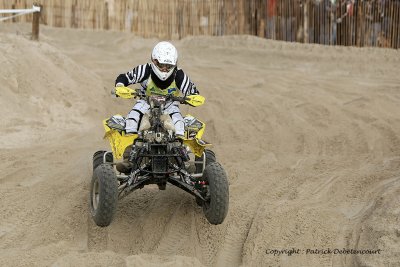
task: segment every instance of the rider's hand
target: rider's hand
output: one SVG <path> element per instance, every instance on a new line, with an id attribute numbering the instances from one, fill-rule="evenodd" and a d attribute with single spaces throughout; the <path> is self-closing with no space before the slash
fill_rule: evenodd
<path id="1" fill-rule="evenodd" d="M 114 87 L 111 91 L 111 96 L 115 98 L 119 96 L 116 95 L 116 90 Z"/>
<path id="2" fill-rule="evenodd" d="M 186 97 L 182 97 L 180 101 L 180 104 L 186 104 Z"/>

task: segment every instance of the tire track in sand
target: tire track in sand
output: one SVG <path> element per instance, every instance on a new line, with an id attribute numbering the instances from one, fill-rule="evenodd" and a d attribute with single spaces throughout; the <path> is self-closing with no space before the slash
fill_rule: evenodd
<path id="1" fill-rule="evenodd" d="M 161 255 L 173 255 L 182 248 L 185 242 L 190 239 L 191 229 L 191 220 L 187 220 L 189 209 L 185 207 L 184 200 L 182 200 L 176 208 L 174 212 L 167 223 L 166 222 L 165 228 L 154 250 L 155 253 Z"/>
<path id="2" fill-rule="evenodd" d="M 95 251 L 97 252 L 106 250 L 108 245 L 108 231 L 107 227 L 98 227 L 93 220 L 91 214 L 89 204 L 91 200 L 88 197 L 88 202 L 87 209 L 88 207 L 87 226 L 87 249 L 90 251 Z"/>
<path id="3" fill-rule="evenodd" d="M 253 224 L 254 219 L 258 213 L 255 212 L 250 221 L 246 223 L 244 227 L 241 227 L 237 225 L 234 225 L 228 228 L 222 248 L 217 256 L 216 266 L 240 266 L 242 263 L 242 258 L 243 248 Z"/>
<path id="4" fill-rule="evenodd" d="M 244 246 L 248 239 L 250 231 L 252 230 L 253 223 L 258 214 L 260 204 L 259 202 L 255 203 L 248 202 L 249 199 L 242 199 L 239 205 L 242 206 L 238 209 L 232 210 L 228 219 L 229 219 L 225 224 L 225 234 L 223 238 L 222 243 L 215 258 L 215 266 L 238 266 L 242 265 L 243 253 Z M 250 193 L 249 196 L 259 196 L 263 193 L 261 189 L 257 188 Z"/>

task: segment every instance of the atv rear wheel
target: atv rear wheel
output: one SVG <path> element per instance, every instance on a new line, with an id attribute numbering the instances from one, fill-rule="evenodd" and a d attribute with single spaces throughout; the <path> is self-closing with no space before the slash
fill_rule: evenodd
<path id="1" fill-rule="evenodd" d="M 101 164 L 105 162 L 103 162 L 104 158 L 104 154 L 108 151 L 104 151 L 102 150 L 94 153 L 93 158 L 93 171 Z M 113 161 L 113 157 L 112 153 L 107 153 L 106 158 L 106 162 L 108 162 L 112 163 Z"/>
<path id="2" fill-rule="evenodd" d="M 117 178 L 114 171 L 113 166 L 109 164 L 100 164 L 94 171 L 90 187 L 90 198 L 89 203 L 90 205 L 91 215 L 96 224 L 97 225 L 103 227 L 107 226 L 111 223 L 117 207 L 118 193 L 118 185 Z"/>
<path id="3" fill-rule="evenodd" d="M 215 225 L 220 224 L 223 222 L 227 214 L 229 205 L 229 188 L 227 176 L 222 166 L 218 162 L 214 162 L 207 165 L 204 171 L 203 175 L 203 179 L 208 182 L 208 191 L 207 198 L 209 195 L 209 199 L 203 203 L 203 211 L 205 216 L 210 223 Z"/>

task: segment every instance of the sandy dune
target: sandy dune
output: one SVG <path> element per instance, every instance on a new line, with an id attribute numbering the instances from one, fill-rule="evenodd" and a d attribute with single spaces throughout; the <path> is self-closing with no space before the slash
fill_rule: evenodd
<path id="1" fill-rule="evenodd" d="M 206 139 L 213 143 L 218 160 L 224 165 L 230 179 L 230 209 L 224 224 L 217 226 L 209 225 L 191 195 L 171 186 L 164 192 L 150 186 L 135 192 L 120 202 L 113 224 L 106 228 L 97 228 L 88 215 L 88 188 L 91 175 L 91 160 L 93 152 L 107 147 L 100 120 L 116 113 L 127 114 L 133 102 L 110 98 L 109 93 L 118 74 L 147 61 L 156 39 L 143 39 L 127 33 L 82 31 L 41 27 L 41 42 L 31 42 L 28 35 L 29 25 L 0 24 L 0 172 L 0 266 L 397 266 L 399 261 L 400 211 L 400 51 L 381 49 L 362 49 L 285 43 L 245 36 L 187 38 L 180 41 L 174 41 L 180 53 L 180 64 L 197 84 L 200 91 L 207 99 L 206 105 L 196 108 L 182 107 L 183 111 L 197 116 L 207 123 Z M 380 250 L 380 254 L 309 254 L 306 249 L 342 249 Z M 299 249 L 299 254 L 272 255 L 268 250 Z"/>

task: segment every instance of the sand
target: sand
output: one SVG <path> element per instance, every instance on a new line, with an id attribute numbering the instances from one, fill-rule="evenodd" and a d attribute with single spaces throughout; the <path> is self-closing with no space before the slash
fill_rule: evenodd
<path id="1" fill-rule="evenodd" d="M 278 42 L 249 36 L 193 37 L 173 41 L 180 54 L 179 64 L 190 76 L 206 99 L 206 105 L 196 108 L 182 107 L 182 112 L 198 116 L 207 123 L 205 139 L 213 144 L 218 160 L 228 173 L 230 186 L 230 209 L 225 222 L 217 227 L 208 223 L 192 196 L 172 186 L 163 192 L 152 186 L 134 192 L 119 202 L 114 220 L 108 228 L 98 228 L 89 216 L 88 199 L 92 155 L 95 151 L 109 148 L 103 137 L 101 120 L 117 113 L 126 114 L 133 104 L 131 100 L 112 99 L 110 93 L 117 75 L 149 60 L 151 49 L 158 40 L 141 38 L 130 33 L 63 29 L 41 26 L 40 42 L 29 41 L 30 25 L 0 24 L 0 266 L 397 266 L 400 261 L 399 241 L 400 237 L 400 51 L 384 49 L 337 47 Z M 359 254 L 366 250 L 373 254 Z"/>

